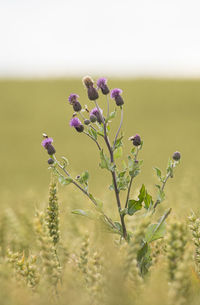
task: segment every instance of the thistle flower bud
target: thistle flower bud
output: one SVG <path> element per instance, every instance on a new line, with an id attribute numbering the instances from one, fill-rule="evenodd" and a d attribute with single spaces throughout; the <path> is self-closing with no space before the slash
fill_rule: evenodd
<path id="1" fill-rule="evenodd" d="M 73 108 L 75 112 L 77 112 L 81 111 L 82 108 L 80 103 L 77 101 L 73 103 Z"/>
<path id="2" fill-rule="evenodd" d="M 136 146 L 136 147 L 141 145 L 141 139 L 139 135 L 137 133 L 136 135 L 129 138 L 130 141 L 132 141 L 134 146 Z"/>
<path id="3" fill-rule="evenodd" d="M 92 86 L 87 89 L 88 97 L 89 99 L 93 101 L 97 99 L 98 99 L 99 95 L 97 89 Z"/>
<path id="4" fill-rule="evenodd" d="M 176 151 L 177 152 L 174 152 L 173 156 L 173 160 L 178 161 L 180 160 L 181 156 L 180 152 Z"/>
<path id="5" fill-rule="evenodd" d="M 70 95 L 68 98 L 69 103 L 72 105 L 78 100 L 79 96 L 76 94 L 73 93 L 71 94 Z"/>
<path id="6" fill-rule="evenodd" d="M 78 100 L 79 96 L 76 94 L 70 94 L 69 98 L 68 99 L 69 103 L 73 106 L 74 111 L 78 112 L 82 109 L 81 105 Z"/>
<path id="7" fill-rule="evenodd" d="M 43 143 L 41 143 L 44 148 L 47 149 L 48 145 L 51 144 L 52 144 L 53 140 L 53 139 L 48 137 L 48 136 L 45 135 L 45 139 L 41 142 Z"/>
<path id="8" fill-rule="evenodd" d="M 90 121 L 93 123 L 97 121 L 97 117 L 95 115 L 91 114 L 90 117 Z"/>
<path id="9" fill-rule="evenodd" d="M 97 81 L 97 85 L 98 89 L 101 89 L 102 93 L 102 94 L 106 95 L 109 94 L 110 91 L 106 83 L 107 83 L 107 82 L 106 78 L 101 78 Z"/>
<path id="10" fill-rule="evenodd" d="M 96 107 L 92 109 L 90 113 L 90 121 L 92 116 L 92 120 L 94 115 L 95 116 L 97 121 L 99 122 L 97 123 L 102 123 L 102 121 L 101 117 L 103 113 L 103 110 L 99 108 L 99 111 L 98 108 L 96 108 Z M 100 113 L 99 112 L 100 109 Z M 101 113 L 101 115 L 99 114 Z"/>
<path id="11" fill-rule="evenodd" d="M 90 120 L 86 119 L 85 118 L 84 123 L 85 125 L 89 125 L 90 124 Z"/>
<path id="12" fill-rule="evenodd" d="M 47 148 L 47 151 L 49 155 L 52 155 L 56 153 L 56 151 L 52 144 L 49 144 Z"/>
<path id="13" fill-rule="evenodd" d="M 75 127 L 76 130 L 81 133 L 82 132 L 84 131 L 84 126 L 82 125 Z"/>
<path id="14" fill-rule="evenodd" d="M 120 94 L 122 93 L 122 90 L 117 88 L 116 88 L 112 90 L 111 93 L 111 97 L 113 100 L 114 98 L 117 106 L 122 106 L 124 103 L 124 101 Z"/>
<path id="15" fill-rule="evenodd" d="M 87 89 L 88 97 L 89 99 L 93 101 L 94 100 L 98 99 L 99 95 L 98 96 L 98 92 L 96 88 L 94 88 L 94 82 L 90 76 L 87 76 L 83 78 L 83 83 Z"/>
<path id="16" fill-rule="evenodd" d="M 51 158 L 49 158 L 47 162 L 48 162 L 49 165 L 52 165 L 54 162 L 55 161 Z"/>
<path id="17" fill-rule="evenodd" d="M 84 85 L 85 85 L 86 88 L 93 87 L 94 83 L 94 82 L 90 76 L 85 76 L 82 80 Z"/>
<path id="18" fill-rule="evenodd" d="M 56 151 L 52 144 L 53 140 L 52 138 L 45 137 L 45 138 L 42 142 L 42 146 L 46 149 L 49 155 L 51 155 L 55 154 Z"/>
<path id="19" fill-rule="evenodd" d="M 83 132 L 84 128 L 84 127 L 81 122 L 77 117 L 73 117 L 70 121 L 70 126 L 75 128 L 78 132 Z"/>

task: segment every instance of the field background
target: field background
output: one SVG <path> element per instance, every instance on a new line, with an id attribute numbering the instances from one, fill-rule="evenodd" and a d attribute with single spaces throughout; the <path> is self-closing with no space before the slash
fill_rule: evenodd
<path id="1" fill-rule="evenodd" d="M 0 167 L 1 177 L 0 181 L 1 206 L 11 205 L 19 210 L 28 204 L 34 214 L 34 207 L 41 204 L 48 194 L 49 174 L 47 162 L 47 155 L 41 144 L 43 131 L 53 138 L 57 153 L 57 157 L 66 156 L 70 162 L 70 171 L 76 175 L 88 168 L 90 174 L 90 190 L 105 200 L 105 190 L 106 184 L 109 180 L 109 174 L 98 167 L 99 157 L 96 147 L 85 135 L 78 133 L 68 125 L 73 111 L 67 100 L 69 93 L 79 93 L 81 105 L 87 104 L 90 110 L 93 106 L 92 102 L 87 100 L 87 95 L 80 79 L 58 79 L 56 80 L 0 80 L 0 120 L 1 158 Z M 124 121 L 123 130 L 125 134 L 124 143 L 126 147 L 124 151 L 126 157 L 131 147 L 128 137 L 138 132 L 144 141 L 144 147 L 140 157 L 144 160 L 143 171 L 133 187 L 138 187 L 143 182 L 153 190 L 153 186 L 156 182 L 156 178 L 152 168 L 156 166 L 165 169 L 169 157 L 176 150 L 180 151 L 182 156 L 181 165 L 176 172 L 175 178 L 168 183 L 167 190 L 167 198 L 173 201 L 169 206 L 176 206 L 180 212 L 183 206 L 186 214 L 192 209 L 198 207 L 200 172 L 200 163 L 199 159 L 200 151 L 200 80 L 167 80 L 133 79 L 114 79 L 109 81 L 110 88 L 122 88 L 125 102 L 124 109 Z M 79 207 L 79 202 L 74 199 L 73 186 L 69 186 L 65 191 L 61 191 L 62 200 L 74 200 L 75 208 Z M 101 97 L 98 104 L 105 109 L 106 104 L 105 97 Z M 116 130 L 119 119 L 118 115 L 111 127 Z M 111 108 L 114 108 L 114 102 L 111 100 Z"/>

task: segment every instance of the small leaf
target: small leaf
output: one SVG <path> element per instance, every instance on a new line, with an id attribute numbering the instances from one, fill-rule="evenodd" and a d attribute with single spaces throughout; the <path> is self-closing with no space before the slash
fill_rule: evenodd
<path id="1" fill-rule="evenodd" d="M 79 209 L 76 209 L 71 211 L 72 213 L 73 214 L 80 215 L 81 216 L 85 216 L 92 219 L 94 218 L 91 213 L 90 211 L 87 211 Z"/>
<path id="2" fill-rule="evenodd" d="M 138 198 L 140 202 L 143 202 L 146 195 L 146 190 L 144 184 L 143 184 L 140 190 L 140 194 L 139 194 Z"/>
<path id="3" fill-rule="evenodd" d="M 149 228 L 148 226 L 147 231 L 145 237 L 146 242 L 150 243 L 151 242 L 158 239 L 163 238 L 166 232 L 166 228 L 165 223 L 162 223 L 162 225 L 160 225 L 158 229 L 156 229 L 158 224 L 153 224 L 149 225 Z"/>
<path id="4" fill-rule="evenodd" d="M 79 183 L 83 184 L 87 184 L 88 183 L 89 175 L 88 171 L 86 171 L 82 173 L 77 179 L 79 182 Z"/>
<path id="5" fill-rule="evenodd" d="M 99 165 L 103 170 L 104 168 L 110 171 L 113 171 L 114 167 L 114 166 L 110 161 L 108 157 L 103 153 L 103 150 L 101 150 L 100 153 L 101 163 Z"/>
<path id="6" fill-rule="evenodd" d="M 120 223 L 116 221 L 115 220 L 114 224 L 118 230 L 118 231 L 122 232 L 122 227 Z"/>
<path id="7" fill-rule="evenodd" d="M 141 159 L 141 161 L 137 161 L 137 162 L 129 156 L 128 157 L 128 165 L 129 175 L 134 178 L 135 177 L 140 173 L 140 168 L 143 162 Z"/>
<path id="8" fill-rule="evenodd" d="M 128 203 L 128 214 L 131 216 L 136 212 L 140 210 L 141 210 L 142 206 L 142 203 L 138 201 L 134 200 L 129 200 Z"/>
<path id="9" fill-rule="evenodd" d="M 66 178 L 62 176 L 60 176 L 59 175 L 58 180 L 62 185 L 68 185 L 69 184 L 73 181 L 72 178 Z"/>
<path id="10" fill-rule="evenodd" d="M 144 199 L 145 207 L 147 209 L 149 209 L 149 207 L 153 206 L 153 202 L 151 194 L 150 196 L 146 191 L 146 195 Z"/>
<path id="11" fill-rule="evenodd" d="M 161 180 L 161 170 L 160 169 L 155 167 L 156 168 L 154 168 L 159 179 Z"/>
<path id="12" fill-rule="evenodd" d="M 121 158 L 123 154 L 123 151 L 122 146 L 120 146 L 114 150 L 114 159 Z"/>
<path id="13" fill-rule="evenodd" d="M 90 128 L 89 127 L 88 132 L 92 138 L 95 138 L 93 139 L 97 140 L 97 131 L 92 128 Z"/>
<path id="14" fill-rule="evenodd" d="M 115 145 L 115 149 L 116 149 L 124 144 L 122 142 L 123 136 L 123 134 L 121 137 L 117 139 Z"/>
<path id="15" fill-rule="evenodd" d="M 114 110 L 114 111 L 110 113 L 108 119 L 106 120 L 113 119 L 114 118 L 116 114 L 116 110 Z"/>
<path id="16" fill-rule="evenodd" d="M 158 223 L 151 226 L 148 227 L 150 227 L 149 232 L 147 238 L 149 241 L 150 242 L 159 238 L 163 237 L 165 233 L 165 221 L 166 219 L 169 215 L 171 211 L 171 209 L 170 209 L 166 211 L 163 216 L 159 219 Z"/>
<path id="17" fill-rule="evenodd" d="M 163 200 L 164 202 L 165 196 L 165 195 L 164 191 L 160 188 L 158 191 L 158 198 L 157 198 L 160 204 Z"/>
<path id="18" fill-rule="evenodd" d="M 131 150 L 131 152 L 134 156 L 135 154 L 136 146 L 135 148 L 134 146 Z"/>

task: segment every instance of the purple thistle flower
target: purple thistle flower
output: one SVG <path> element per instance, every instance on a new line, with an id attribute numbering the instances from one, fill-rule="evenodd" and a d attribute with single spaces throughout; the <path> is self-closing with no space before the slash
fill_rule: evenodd
<path id="1" fill-rule="evenodd" d="M 81 105 L 78 100 L 79 96 L 76 94 L 70 94 L 69 98 L 68 99 L 69 103 L 73 106 L 74 111 L 78 112 L 82 109 Z"/>
<path id="2" fill-rule="evenodd" d="M 111 93 L 111 97 L 113 100 L 114 98 L 117 106 L 122 106 L 124 103 L 123 99 L 120 94 L 123 92 L 121 89 L 116 88 L 112 90 Z"/>
<path id="3" fill-rule="evenodd" d="M 81 122 L 77 117 L 75 117 L 71 119 L 70 122 L 70 126 L 73 127 L 78 127 L 83 124 Z"/>
<path id="4" fill-rule="evenodd" d="M 70 94 L 70 96 L 68 98 L 69 103 L 72 104 L 76 102 L 79 97 L 77 94 Z"/>
<path id="5" fill-rule="evenodd" d="M 48 145 L 52 143 L 53 141 L 53 139 L 52 138 L 48 138 L 48 137 L 44 139 L 41 144 L 42 144 L 43 147 L 47 149 Z"/>
<path id="6" fill-rule="evenodd" d="M 98 111 L 98 108 L 96 107 L 92 109 L 90 113 L 90 115 L 95 115 L 95 116 L 99 115 L 99 111 L 100 109 L 101 114 L 103 114 L 103 111 L 100 107 Z"/>
<path id="7" fill-rule="evenodd" d="M 110 91 L 107 85 L 107 79 L 105 78 L 100 78 L 99 80 L 98 78 L 97 85 L 98 89 L 102 89 L 101 90 L 104 95 L 107 95 Z"/>
<path id="8" fill-rule="evenodd" d="M 116 88 L 112 90 L 111 93 L 111 98 L 114 99 L 120 95 L 120 93 L 121 95 L 123 91 L 121 89 L 117 88 Z"/>
<path id="9" fill-rule="evenodd" d="M 135 147 L 136 145 L 136 147 L 141 145 L 141 138 L 137 133 L 136 135 L 129 138 L 129 141 L 130 139 Z"/>
<path id="10" fill-rule="evenodd" d="M 56 153 L 56 151 L 52 144 L 53 140 L 54 139 L 46 137 L 42 142 L 42 146 L 46 149 L 49 155 L 52 155 Z"/>
<path id="11" fill-rule="evenodd" d="M 71 119 L 70 122 L 70 126 L 75 128 L 78 132 L 83 132 L 84 131 L 84 127 L 81 122 L 77 117 L 75 117 Z"/>
<path id="12" fill-rule="evenodd" d="M 90 119 L 92 116 L 96 116 L 96 118 L 99 124 L 100 123 L 102 122 L 101 116 L 102 117 L 103 111 L 103 110 L 99 108 L 99 111 L 97 107 L 96 107 L 92 109 L 90 113 Z M 100 109 L 100 113 L 99 112 Z M 99 114 L 101 113 L 101 115 Z"/>
<path id="13" fill-rule="evenodd" d="M 105 85 L 106 85 L 107 81 L 106 78 L 101 78 L 97 80 L 97 87 L 100 88 Z"/>

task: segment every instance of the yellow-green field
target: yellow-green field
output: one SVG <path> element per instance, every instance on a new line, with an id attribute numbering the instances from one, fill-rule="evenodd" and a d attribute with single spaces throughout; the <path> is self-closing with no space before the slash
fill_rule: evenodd
<path id="1" fill-rule="evenodd" d="M 69 159 L 71 168 L 76 175 L 88 168 L 91 175 L 90 188 L 100 195 L 104 191 L 105 173 L 98 168 L 99 156 L 96 147 L 86 136 L 78 134 L 74 129 L 69 127 L 69 123 L 72 113 L 72 108 L 68 105 L 67 97 L 72 92 L 78 92 L 82 105 L 87 104 L 90 109 L 94 106 L 87 100 L 87 96 L 81 80 L 62 80 L 22 81 L 0 81 L 0 87 L 1 161 L 0 165 L 1 177 L 0 189 L 2 194 L 20 196 L 32 190 L 45 194 L 49 179 L 49 173 L 47 169 L 47 156 L 41 145 L 43 131 L 53 138 L 58 156 L 64 155 Z M 200 147 L 199 142 L 200 122 L 199 118 L 200 106 L 200 81 L 196 80 L 109 80 L 109 85 L 113 88 L 117 87 L 122 88 L 125 101 L 124 111 L 125 115 L 123 129 L 125 136 L 125 158 L 131 148 L 131 144 L 127 138 L 139 132 L 144 141 L 144 146 L 142 157 L 144 161 L 143 172 L 138 180 L 139 185 L 143 180 L 147 185 L 151 185 L 155 182 L 152 167 L 157 166 L 164 170 L 168 159 L 175 150 L 179 150 L 182 155 L 182 162 L 173 182 L 178 190 L 188 175 L 192 185 L 198 189 L 199 181 L 199 155 Z M 102 97 L 99 105 L 103 108 L 107 103 Z M 112 128 L 117 129 L 117 118 Z M 194 204 L 190 202 L 189 207 Z M 110 103 L 114 106 L 114 101 Z"/>
<path id="2" fill-rule="evenodd" d="M 52 272 L 59 272 L 54 265 L 45 279 L 41 276 L 40 285 L 35 294 L 23 285 L 21 277 L 27 278 L 19 272 L 19 262 L 13 261 L 13 252 L 25 253 L 26 258 L 32 254 L 38 256 L 37 268 L 42 268 L 41 257 L 44 247 L 36 245 L 37 234 L 41 237 L 43 228 L 39 220 L 34 221 L 35 209 L 44 210 L 48 204 L 48 187 L 50 179 L 50 173 L 47 162 L 48 156 L 41 144 L 43 131 L 53 138 L 57 157 L 66 156 L 70 162 L 69 171 L 75 176 L 87 169 L 90 174 L 89 184 L 90 192 L 104 201 L 104 208 L 108 215 L 114 215 L 114 221 L 118 217 L 113 195 L 108 189 L 110 176 L 108 172 L 99 168 L 99 153 L 95 145 L 86 135 L 78 133 L 68 125 L 73 112 L 68 100 L 69 93 L 77 93 L 80 97 L 79 101 L 90 109 L 95 106 L 88 99 L 80 79 L 59 79 L 57 80 L 32 80 L 28 81 L 0 80 L 0 137 L 1 141 L 0 184 L 1 199 L 0 232 L 0 271 L 3 275 L 0 279 L 0 290 L 5 291 L 0 298 L 1 305 L 46 304 L 48 295 L 54 294 L 53 302 L 59 304 L 106 304 L 110 305 L 149 304 L 171 304 L 167 294 L 168 280 L 166 274 L 167 262 L 162 251 L 158 261 L 159 268 L 152 267 L 153 276 L 146 288 L 129 283 L 122 288 L 123 282 L 120 276 L 123 268 L 122 254 L 116 253 L 118 240 L 107 234 L 101 233 L 101 229 L 92 221 L 70 214 L 71 209 L 85 208 L 89 210 L 92 204 L 71 185 L 65 187 L 59 186 L 60 215 L 62 244 L 58 250 L 64 271 L 62 281 L 54 291 L 51 280 L 47 281 Z M 169 207 L 173 207 L 169 222 L 181 221 L 186 224 L 191 209 L 200 214 L 199 188 L 200 174 L 200 80 L 149 80 L 113 79 L 108 81 L 110 87 L 123 89 L 124 104 L 124 155 L 125 161 L 132 146 L 128 138 L 136 133 L 140 134 L 144 142 L 140 158 L 144 160 L 142 172 L 133 185 L 132 197 L 137 198 L 139 188 L 143 182 L 154 197 L 156 191 L 154 185 L 158 181 L 152 167 L 159 167 L 163 172 L 174 151 L 181 151 L 181 165 L 177 167 L 174 178 L 170 180 L 166 187 L 166 197 L 156 217 Z M 99 254 L 105 262 L 105 279 L 110 281 L 107 289 L 111 291 L 107 295 L 106 303 L 98 299 L 98 291 L 94 293 L 94 289 L 101 289 L 92 286 L 91 282 L 100 283 L 91 273 L 103 275 L 104 271 L 98 269 Z M 88 279 L 80 274 L 85 271 L 79 267 L 81 248 L 86 232 L 90 232 Z M 190 274 L 194 299 L 192 304 L 198 304 L 200 284 L 192 265 Z M 119 124 L 119 112 L 111 127 L 110 139 L 112 138 Z M 8 257 L 12 267 L 5 268 L 4 262 L 8 247 L 13 251 Z M 188 252 L 192 258 L 194 248 L 188 234 Z M 101 96 L 98 104 L 106 111 L 106 99 Z M 8 276 L 13 268 L 17 280 Z M 129 228 L 136 224 L 130 219 Z M 177 304 L 185 304 L 183 300 L 178 300 Z M 45 251 L 51 251 L 48 243 Z M 111 256 L 114 264 L 108 264 Z M 174 286 L 172 290 L 177 293 L 178 288 Z M 116 107 L 111 100 L 111 109 Z M 91 290 L 88 294 L 86 282 Z M 184 273 L 184 268 L 176 272 Z M 41 243 L 47 240 L 44 235 Z M 51 252 L 49 260 L 54 259 Z M 156 253 L 156 244 L 152 250 Z M 135 298 L 140 292 L 140 299 Z M 132 291 L 137 286 L 137 292 Z M 68 254 L 65 258 L 65 249 Z M 122 247 L 122 252 L 127 250 Z M 158 248 L 162 248 L 159 243 Z"/>

